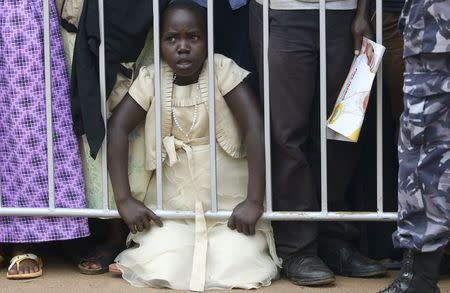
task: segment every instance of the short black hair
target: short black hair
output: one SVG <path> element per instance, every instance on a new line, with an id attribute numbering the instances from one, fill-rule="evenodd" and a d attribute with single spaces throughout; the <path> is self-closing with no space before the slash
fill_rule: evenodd
<path id="1" fill-rule="evenodd" d="M 167 5 L 162 14 L 161 20 L 160 23 L 160 28 L 162 28 L 164 23 L 165 18 L 168 12 L 172 10 L 183 9 L 192 11 L 197 14 L 202 23 L 203 28 L 204 26 L 205 34 L 207 31 L 207 10 L 192 0 L 171 0 Z"/>

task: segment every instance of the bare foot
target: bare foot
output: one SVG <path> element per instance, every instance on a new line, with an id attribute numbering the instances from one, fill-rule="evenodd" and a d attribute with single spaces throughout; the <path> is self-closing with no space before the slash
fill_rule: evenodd
<path id="1" fill-rule="evenodd" d="M 110 264 L 109 267 L 109 272 L 114 273 L 112 274 L 122 275 L 122 271 L 118 268 L 116 263 L 112 263 L 114 264 Z"/>
<path id="2" fill-rule="evenodd" d="M 102 268 L 101 264 L 99 262 L 93 261 L 84 261 L 80 263 L 80 267 L 81 266 L 86 269 L 93 270 L 98 270 Z"/>
<path id="3" fill-rule="evenodd" d="M 12 275 L 36 273 L 40 270 L 38 260 L 26 259 L 22 261 L 21 260 L 19 267 L 19 272 L 17 269 L 17 265 L 15 265 L 8 271 L 8 275 Z"/>
<path id="4" fill-rule="evenodd" d="M 26 275 L 36 273 L 41 270 L 41 266 L 40 259 L 24 258 L 23 260 L 15 263 L 8 271 L 7 276 L 15 276 L 15 278 L 20 278 L 19 274 L 20 275 Z M 12 254 L 15 256 L 24 255 L 28 253 L 33 250 L 31 246 L 27 244 L 14 244 Z"/>

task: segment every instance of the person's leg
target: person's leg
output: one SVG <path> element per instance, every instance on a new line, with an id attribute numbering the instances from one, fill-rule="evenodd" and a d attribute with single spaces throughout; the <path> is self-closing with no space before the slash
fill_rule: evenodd
<path id="1" fill-rule="evenodd" d="M 128 229 L 121 219 L 113 219 L 113 220 L 104 221 L 108 223 L 101 223 L 106 226 L 107 232 L 106 239 L 100 243 L 96 242 L 91 244 L 87 255 L 81 258 L 78 266 L 82 274 L 101 274 L 107 272 L 110 264 L 114 263 L 114 260 L 118 254 L 126 248 L 125 243 L 128 233 Z M 95 229 L 92 233 L 95 234 Z"/>
<path id="2" fill-rule="evenodd" d="M 351 27 L 354 16 L 354 11 L 328 11 L 327 16 L 327 114 L 330 115 L 334 107 L 335 103 L 349 70 L 354 57 L 353 38 L 351 31 Z M 347 201 L 347 193 L 359 160 L 360 148 L 360 144 L 332 140 L 328 140 L 327 145 L 328 193 L 328 208 L 332 211 L 342 211 L 349 210 L 350 206 Z M 358 232 L 354 230 L 354 226 L 347 223 L 326 223 L 326 225 L 322 225 L 321 229 L 335 236 L 348 239 L 352 239 L 356 237 Z M 341 227 L 338 231 L 331 230 L 334 225 Z"/>
<path id="3" fill-rule="evenodd" d="M 327 51 L 326 56 L 327 62 L 326 70 L 327 74 L 327 116 L 331 114 L 342 86 L 346 78 L 354 57 L 353 38 L 351 31 L 351 26 L 354 15 L 354 11 L 327 11 L 327 43 L 326 41 Z M 350 209 L 346 195 L 358 163 L 360 149 L 359 144 L 330 140 L 327 141 L 328 199 L 328 209 L 331 211 L 345 211 Z M 316 99 L 313 113 L 315 115 L 312 127 L 311 147 L 310 147 L 314 161 L 313 166 L 317 185 L 321 184 L 320 169 L 320 132 L 319 123 L 320 87 L 316 94 Z M 347 240 L 351 240 L 357 237 L 358 233 L 354 226 L 349 223 L 335 222 L 336 223 L 326 222 L 320 225 L 321 231 L 321 236 L 345 238 Z"/>
<path id="4" fill-rule="evenodd" d="M 403 111 L 403 75 L 404 71 L 403 54 L 403 41 L 398 29 L 398 20 L 401 13 L 387 12 L 383 12 L 383 44 L 386 48 L 383 58 L 383 83 L 389 98 L 390 98 L 391 110 L 392 117 L 395 123 L 396 128 L 395 130 L 396 138 L 398 137 L 399 121 L 401 115 Z"/>
<path id="5" fill-rule="evenodd" d="M 399 213 L 398 228 L 393 237 L 394 246 L 406 249 L 403 262 L 402 272 L 399 276 L 384 292 L 388 293 L 407 292 L 438 292 L 437 281 L 439 274 L 439 265 L 444 247 L 447 245 L 450 235 L 450 208 L 449 204 L 450 184 L 450 131 L 448 127 L 448 118 L 450 114 L 450 92 L 426 97 L 416 97 L 405 94 L 405 110 L 401 120 L 399 144 L 399 160 L 400 164 L 399 177 Z"/>
<path id="6" fill-rule="evenodd" d="M 416 97 L 405 94 L 405 104 L 410 109 L 405 109 L 401 123 L 401 135 L 399 141 L 399 160 L 400 164 L 399 177 L 399 213 L 398 228 L 393 237 L 394 243 L 397 247 L 411 249 L 423 252 L 435 251 L 445 247 L 450 236 L 450 146 L 450 131 L 448 127 L 448 119 L 450 112 L 450 92 L 427 97 Z"/>
<path id="7" fill-rule="evenodd" d="M 310 113 L 316 85 L 315 74 L 317 70 L 318 60 L 314 45 L 314 31 L 308 31 L 310 24 L 318 20 L 315 11 L 302 12 L 271 11 L 269 53 L 271 114 L 273 183 L 273 210 L 313 211 L 318 209 L 317 192 L 309 160 L 305 153 L 305 147 L 309 133 Z M 317 234 L 317 224 L 301 222 L 277 222 L 273 224 L 278 250 L 282 256 L 287 255 L 312 246 L 316 240 Z"/>
<path id="8" fill-rule="evenodd" d="M 447 86 L 450 74 L 448 67 L 450 56 L 447 52 L 435 54 L 421 54 L 409 57 L 405 59 L 404 111 L 401 118 L 398 150 L 399 162 L 398 213 L 397 231 L 393 235 L 393 242 L 396 247 L 405 249 L 402 269 L 401 273 L 393 283 L 382 292 L 388 293 L 415 292 L 439 292 L 437 285 L 439 274 L 439 266 L 445 246 L 448 244 L 450 235 L 450 133 L 449 125 L 450 109 L 450 93 Z"/>
<path id="9" fill-rule="evenodd" d="M 380 264 L 361 255 L 357 252 L 352 243 L 359 236 L 359 232 L 353 223 L 345 222 L 327 222 L 321 224 L 320 247 L 320 255 L 335 273 L 355 277 L 364 277 L 385 274 L 385 270 Z M 351 27 L 355 11 L 327 11 L 327 115 L 331 113 L 342 86 L 346 78 L 354 57 L 353 36 L 351 32 Z M 358 164 L 360 155 L 360 143 L 355 143 L 327 140 L 328 207 L 329 211 L 346 211 L 351 210 L 351 204 L 348 197 L 348 192 Z M 351 257 L 345 258 L 346 253 Z"/>
<path id="10" fill-rule="evenodd" d="M 314 23 L 318 22 L 318 13 L 314 11 L 284 11 L 270 10 L 270 30 L 269 55 L 272 151 L 273 209 L 280 211 L 313 211 L 318 209 L 317 193 L 312 171 L 305 151 L 307 139 L 309 135 L 310 111 L 316 88 L 316 74 L 318 66 L 318 58 L 316 50 L 317 33 L 314 29 Z M 285 275 L 295 283 L 305 285 L 331 283 L 335 278 L 317 256 L 316 239 L 318 231 L 317 223 L 299 222 L 272 222 L 278 254 L 285 259 L 283 270 Z M 263 86 L 262 49 L 262 6 L 252 1 L 250 10 L 252 45 L 257 62 L 260 76 L 260 85 Z"/>
<path id="11" fill-rule="evenodd" d="M 389 212 L 397 210 L 398 161 L 397 152 L 397 146 L 400 116 L 403 110 L 403 75 L 404 71 L 403 56 L 403 41 L 398 29 L 398 20 L 401 12 L 382 11 L 382 28 L 383 44 L 386 48 L 383 57 L 383 139 L 383 203 L 384 211 Z M 388 269 L 401 268 L 401 251 L 393 247 L 391 237 L 396 228 L 396 223 L 392 222 L 378 223 L 364 223 L 360 230 L 366 235 L 363 239 L 366 243 L 369 255 L 381 261 Z M 365 174 L 367 182 L 365 186 L 366 191 L 359 199 L 363 208 L 374 210 L 376 206 L 376 192 L 374 188 L 376 184 L 376 161 L 375 154 L 376 148 L 374 144 L 376 139 L 374 129 L 370 129 L 370 135 L 362 142 L 372 158 L 360 163 L 359 167 Z M 376 103 L 376 97 L 373 96 L 366 115 L 366 129 L 373 127 L 376 122 L 374 107 Z M 372 18 L 372 26 L 374 33 L 376 30 L 376 13 Z"/>

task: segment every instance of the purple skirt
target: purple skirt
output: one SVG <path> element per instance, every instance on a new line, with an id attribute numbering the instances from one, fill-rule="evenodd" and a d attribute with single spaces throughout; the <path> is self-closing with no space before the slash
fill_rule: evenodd
<path id="1" fill-rule="evenodd" d="M 48 179 L 46 114 L 45 101 L 43 19 L 43 0 L 0 0 L 0 193 L 3 207 L 48 207 Z M 55 4 L 51 0 L 50 7 L 51 37 L 51 59 L 54 160 L 55 204 L 57 208 L 84 208 L 86 204 L 82 168 L 77 139 L 73 131 L 70 106 L 69 81 Z M 86 218 L 12 217 L 0 217 L 0 242 L 13 243 L 39 242 L 71 239 L 88 236 L 89 230 Z"/>

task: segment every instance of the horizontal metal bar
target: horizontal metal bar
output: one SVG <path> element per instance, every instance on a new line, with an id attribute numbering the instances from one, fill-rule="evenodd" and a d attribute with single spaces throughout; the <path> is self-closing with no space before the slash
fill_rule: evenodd
<path id="1" fill-rule="evenodd" d="M 275 221 L 395 221 L 397 218 L 397 213 L 358 212 L 290 212 L 274 212 L 264 213 L 262 218 Z M 38 217 L 42 216 L 61 217 L 82 217 L 105 218 L 118 218 L 120 214 L 115 210 L 91 209 L 68 209 L 58 208 L 54 209 L 42 208 L 0 208 L 0 216 L 34 216 Z M 170 211 L 156 210 L 155 213 L 162 218 L 167 219 L 191 219 L 195 218 L 195 213 L 188 211 Z M 231 215 L 231 211 L 221 211 L 217 212 L 205 212 L 206 218 L 215 219 L 226 219 Z"/>

